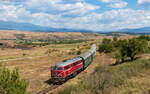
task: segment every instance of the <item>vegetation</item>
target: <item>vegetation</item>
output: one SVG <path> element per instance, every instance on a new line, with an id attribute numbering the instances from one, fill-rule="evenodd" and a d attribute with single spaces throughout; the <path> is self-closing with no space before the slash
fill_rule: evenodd
<path id="1" fill-rule="evenodd" d="M 150 37 L 145 35 L 142 35 L 138 37 L 138 39 L 142 39 L 145 40 L 150 41 Z"/>
<path id="2" fill-rule="evenodd" d="M 4 67 L 0 66 L 0 94 L 27 94 L 26 90 L 28 83 L 26 80 L 20 78 L 18 71 L 18 69 L 13 70 L 12 72 Z"/>
<path id="3" fill-rule="evenodd" d="M 146 71 L 150 69 L 150 60 L 137 60 L 133 62 L 135 63 L 125 63 L 117 66 L 101 67 L 97 67 L 93 73 L 86 77 L 82 81 L 77 84 L 79 85 L 74 86 L 70 86 L 64 89 L 59 91 L 59 94 L 87 94 L 86 92 L 88 92 L 88 94 L 119 94 L 121 93 L 113 93 L 114 90 L 119 90 L 123 88 L 125 88 L 125 86 L 129 84 L 128 79 Z M 131 94 L 137 94 L 138 91 L 131 90 L 130 93 Z M 124 94 L 129 94 L 127 90 L 125 91 L 127 92 L 123 93 Z M 138 90 L 141 92 L 146 92 L 148 93 L 148 91 L 142 91 Z M 147 88 L 149 88 L 148 86 Z"/>
<path id="4" fill-rule="evenodd" d="M 13 35 L 17 38 L 15 39 L 22 40 L 25 38 L 25 34 L 15 34 Z"/>
<path id="5" fill-rule="evenodd" d="M 103 39 L 103 41 L 101 45 L 99 47 L 99 52 L 109 53 L 115 50 L 113 43 L 110 39 L 105 39 L 107 38 Z"/>
<path id="6" fill-rule="evenodd" d="M 115 52 L 115 58 L 117 59 L 117 63 L 121 61 L 122 62 L 123 62 L 126 60 L 124 59 L 130 57 L 131 60 L 134 60 L 136 55 L 141 54 L 139 53 L 144 53 L 148 51 L 148 42 L 146 37 L 146 40 L 144 36 L 144 38 L 142 37 L 144 39 L 141 39 L 141 35 L 139 38 L 128 39 L 122 40 L 118 40 L 115 36 L 113 40 L 113 41 L 109 39 L 104 39 L 102 43 L 99 47 L 99 52 L 109 53 L 111 52 Z"/>
<path id="7" fill-rule="evenodd" d="M 41 40 L 35 40 L 37 41 L 31 40 L 18 40 L 14 42 L 18 45 L 29 46 L 34 46 L 32 47 L 39 46 L 45 46 L 51 44 L 68 44 L 79 43 L 88 41 L 90 40 L 61 40 L 49 39 L 45 40 L 39 39 Z"/>

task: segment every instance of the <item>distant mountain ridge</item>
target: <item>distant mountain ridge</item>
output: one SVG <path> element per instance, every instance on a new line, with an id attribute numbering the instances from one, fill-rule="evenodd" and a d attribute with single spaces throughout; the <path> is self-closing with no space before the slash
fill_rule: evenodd
<path id="1" fill-rule="evenodd" d="M 12 22 L 8 22 L 0 21 L 0 30 L 17 30 L 26 31 L 41 32 L 93 32 L 91 30 L 87 30 L 73 29 L 59 28 L 44 27 L 43 26 L 35 25 L 28 23 L 22 23 Z"/>
<path id="2" fill-rule="evenodd" d="M 133 29 L 124 29 L 113 31 L 95 31 L 89 30 L 79 29 L 75 29 L 59 28 L 43 27 L 44 26 L 35 25 L 28 23 L 24 23 L 10 22 L 0 21 L 0 30 L 16 30 L 25 31 L 40 32 L 83 32 L 90 33 L 94 32 L 99 33 L 108 33 L 115 32 L 120 33 L 118 32 L 123 33 L 130 33 L 128 34 L 133 33 L 139 33 L 137 34 L 144 33 L 149 33 L 150 35 L 150 27 L 146 27 Z"/>
<path id="3" fill-rule="evenodd" d="M 150 33 L 150 27 L 144 27 L 142 28 L 130 29 L 123 29 L 116 31 L 119 32 L 125 32 L 138 33 Z"/>

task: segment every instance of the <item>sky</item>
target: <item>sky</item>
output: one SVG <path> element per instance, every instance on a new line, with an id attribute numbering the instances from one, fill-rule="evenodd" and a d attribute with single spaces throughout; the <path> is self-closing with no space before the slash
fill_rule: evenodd
<path id="1" fill-rule="evenodd" d="M 121 29 L 128 28 L 132 28 L 149 27 L 150 25 L 150 0 L 0 0 L 0 21 L 26 23 L 31 23 L 31 24 L 43 26 L 57 28 L 81 29 L 84 29 L 96 31 L 108 31 Z"/>

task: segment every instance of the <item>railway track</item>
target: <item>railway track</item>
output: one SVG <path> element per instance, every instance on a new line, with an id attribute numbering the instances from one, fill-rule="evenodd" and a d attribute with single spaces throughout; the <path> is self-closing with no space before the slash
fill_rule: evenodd
<path id="1" fill-rule="evenodd" d="M 53 85 L 55 86 L 51 86 L 47 88 L 46 88 L 43 90 L 37 93 L 38 94 L 46 94 L 54 92 L 60 85 Z"/>

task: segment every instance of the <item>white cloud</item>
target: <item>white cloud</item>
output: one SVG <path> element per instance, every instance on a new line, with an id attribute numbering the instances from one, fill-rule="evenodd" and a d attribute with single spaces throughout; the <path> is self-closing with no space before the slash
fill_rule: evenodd
<path id="1" fill-rule="evenodd" d="M 100 0 L 100 1 L 105 3 L 116 2 L 117 2 L 122 0 Z"/>
<path id="2" fill-rule="evenodd" d="M 138 4 L 150 3 L 150 0 L 138 0 Z"/>
<path id="3" fill-rule="evenodd" d="M 122 0 L 99 0 L 104 3 L 109 3 L 109 5 L 107 5 L 108 7 L 115 8 L 123 8 L 127 6 L 128 4 L 128 3 Z"/>
<path id="4" fill-rule="evenodd" d="M 63 0 L 51 0 L 52 5 L 55 5 L 56 2 L 56 6 L 49 6 L 53 8 L 57 6 L 58 8 L 54 9 L 60 12 L 56 13 L 54 13 L 42 11 L 34 11 L 30 10 L 33 8 L 28 8 L 23 5 L 7 4 L 0 3 L 0 20 L 7 21 L 23 22 L 30 23 L 43 26 L 47 26 L 57 28 L 64 28 L 83 29 L 88 29 L 100 31 L 109 30 L 115 30 L 125 28 L 135 28 L 140 27 L 149 26 L 150 22 L 150 11 L 142 10 L 124 9 L 120 9 L 108 11 L 101 13 L 92 12 L 92 10 L 99 8 L 98 6 L 94 6 L 90 4 L 85 3 L 79 0 L 78 1 L 80 2 L 76 2 L 72 0 L 75 3 L 66 3 L 64 2 L 60 4 L 60 2 Z M 35 8 L 41 5 L 36 4 L 31 7 Z M 63 6 L 61 5 L 65 5 L 64 9 Z M 45 1 L 43 0 L 43 2 L 47 2 Z M 43 7 L 45 5 L 44 3 Z"/>
<path id="5" fill-rule="evenodd" d="M 150 7 L 150 0 L 138 0 L 137 5 L 142 7 L 145 8 Z"/>
<path id="6" fill-rule="evenodd" d="M 108 7 L 115 8 L 123 8 L 127 6 L 129 4 L 126 2 L 120 1 L 122 2 L 113 3 L 109 5 L 108 6 Z"/>
<path id="7" fill-rule="evenodd" d="M 33 12 L 37 11 L 35 12 L 42 12 L 40 11 L 53 14 L 66 14 L 71 16 L 72 14 L 69 13 L 73 13 L 73 15 L 83 15 L 83 13 L 86 13 L 93 10 L 100 8 L 100 6 L 92 5 L 88 3 L 83 2 L 83 0 L 68 0 L 70 1 L 64 0 L 27 0 L 25 3 L 25 4 L 27 7 L 27 9 L 29 9 L 33 11 Z"/>

